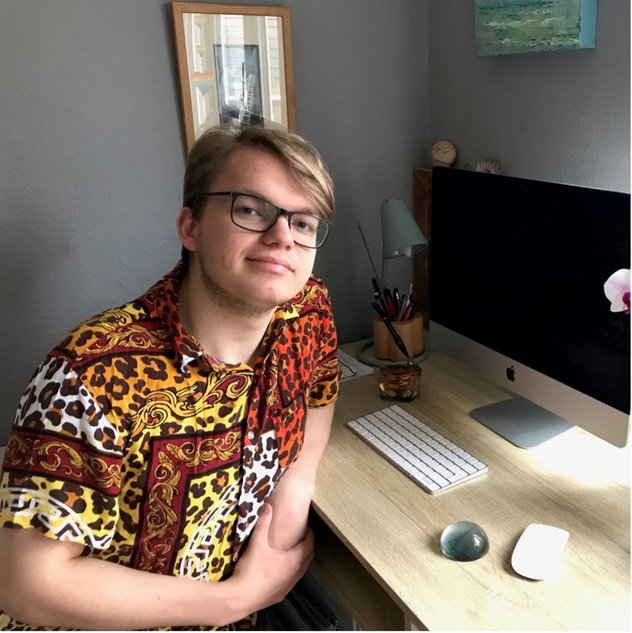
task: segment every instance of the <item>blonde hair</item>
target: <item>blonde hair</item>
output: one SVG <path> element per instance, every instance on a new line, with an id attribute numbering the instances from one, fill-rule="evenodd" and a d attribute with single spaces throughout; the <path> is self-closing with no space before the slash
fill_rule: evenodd
<path id="1" fill-rule="evenodd" d="M 204 132 L 198 139 L 189 153 L 184 179 L 183 202 L 184 206 L 193 208 L 196 197 L 206 192 L 228 157 L 238 147 L 255 147 L 271 152 L 285 164 L 297 183 L 314 205 L 314 212 L 329 220 L 332 218 L 334 206 L 334 190 L 332 178 L 323 163 L 319 153 L 307 140 L 296 134 L 276 129 L 271 129 L 260 126 L 243 126 L 230 124 L 214 127 Z"/>

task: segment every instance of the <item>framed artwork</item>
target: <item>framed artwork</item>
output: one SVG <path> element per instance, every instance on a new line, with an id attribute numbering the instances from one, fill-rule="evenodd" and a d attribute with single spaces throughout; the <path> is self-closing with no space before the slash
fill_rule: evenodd
<path id="1" fill-rule="evenodd" d="M 261 83 L 261 77 L 259 59 L 259 47 L 255 45 L 248 45 L 241 46 L 216 44 L 214 53 L 215 63 L 215 74 L 217 78 L 220 123 L 229 123 L 236 120 L 246 124 L 263 125 L 264 121 L 262 106 Z"/>
<path id="2" fill-rule="evenodd" d="M 289 9 L 284 7 L 257 7 L 173 2 L 172 6 L 187 151 L 203 131 L 221 123 L 237 122 L 248 125 L 261 125 L 295 131 L 295 108 Z"/>
<path id="3" fill-rule="evenodd" d="M 595 47 L 597 0 L 475 0 L 475 30 L 477 55 L 484 56 L 532 52 L 570 50 Z"/>

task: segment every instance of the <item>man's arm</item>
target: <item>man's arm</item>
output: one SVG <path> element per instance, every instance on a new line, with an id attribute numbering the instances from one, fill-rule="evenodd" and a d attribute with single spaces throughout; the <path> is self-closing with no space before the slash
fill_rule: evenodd
<path id="1" fill-rule="evenodd" d="M 273 518 L 272 508 L 264 506 L 247 549 L 238 562 L 230 579 L 215 583 L 136 570 L 122 565 L 82 555 L 83 545 L 48 538 L 35 529 L 0 528 L 0 608 L 10 616 L 29 625 L 102 630 L 112 629 L 125 630 L 184 625 L 224 626 L 281 600 L 305 572 L 313 556 L 313 542 L 309 534 L 288 552 L 272 548 L 268 544 L 269 529 Z"/>
<path id="2" fill-rule="evenodd" d="M 308 513 L 314 490 L 317 470 L 328 441 L 334 412 L 334 402 L 325 406 L 308 409 L 305 424 L 305 436 L 301 451 L 297 459 L 283 475 L 270 496 L 269 503 L 274 507 L 274 515 L 269 536 L 270 545 L 275 548 L 290 549 L 305 538 Z"/>

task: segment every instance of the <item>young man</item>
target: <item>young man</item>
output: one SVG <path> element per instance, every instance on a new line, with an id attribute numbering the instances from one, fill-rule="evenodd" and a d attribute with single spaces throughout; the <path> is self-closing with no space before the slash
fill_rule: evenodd
<path id="1" fill-rule="evenodd" d="M 305 571 L 313 556 L 313 539 L 306 522 L 317 468 L 328 438 L 338 386 L 337 342 L 327 290 L 312 272 L 316 251 L 326 238 L 333 206 L 333 183 L 314 148 L 298 136 L 257 127 L 211 129 L 200 138 L 190 153 L 185 176 L 184 203 L 176 222 L 183 248 L 183 262 L 137 300 L 99 315 L 78 326 L 44 359 L 21 400 L 7 447 L 0 488 L 0 628 L 48 627 L 89 629 L 188 628 L 253 628 L 257 611 L 282 599 Z"/>

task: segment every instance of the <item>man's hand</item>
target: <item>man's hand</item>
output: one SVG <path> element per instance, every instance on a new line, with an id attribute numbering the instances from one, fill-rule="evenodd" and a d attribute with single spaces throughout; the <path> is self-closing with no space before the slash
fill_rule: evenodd
<path id="1" fill-rule="evenodd" d="M 289 550 L 276 549 L 270 546 L 268 539 L 273 516 L 272 505 L 264 504 L 247 547 L 236 566 L 233 575 L 229 581 L 239 585 L 239 594 L 250 595 L 253 601 L 251 608 L 253 612 L 281 601 L 304 574 L 314 556 L 314 541 L 312 532 L 308 529 L 303 540 Z"/>

